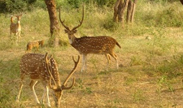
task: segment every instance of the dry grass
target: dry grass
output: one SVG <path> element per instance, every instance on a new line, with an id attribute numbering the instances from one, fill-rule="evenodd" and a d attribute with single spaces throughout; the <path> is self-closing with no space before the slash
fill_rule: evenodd
<path id="1" fill-rule="evenodd" d="M 182 28 L 146 28 L 147 31 L 139 35 L 131 35 L 126 36 L 122 35 L 125 31 L 116 30 L 115 32 L 108 31 L 97 25 L 98 30 L 92 29 L 88 26 L 87 24 L 82 26 L 77 35 L 84 34 L 92 34 L 96 35 L 105 34 L 111 35 L 119 42 L 122 47 L 120 50 L 117 46 L 115 50 L 119 58 L 120 68 L 116 71 L 114 59 L 111 61 L 109 71 L 105 71 L 106 61 L 107 63 L 105 56 L 99 55 L 88 55 L 88 68 L 87 72 L 78 72 L 81 68 L 82 63 L 80 63 L 77 72 L 72 76 L 76 78 L 76 83 L 72 89 L 64 92 L 61 102 L 61 107 L 66 108 L 182 108 L 183 106 L 182 99 L 183 101 L 183 89 L 182 78 L 183 74 L 181 61 L 180 61 L 183 50 L 183 32 Z M 21 57 L 25 52 L 26 48 L 26 44 L 28 41 L 44 39 L 48 40 L 49 29 L 44 26 L 50 27 L 47 18 L 43 18 L 47 21 L 39 20 L 39 26 L 26 22 L 32 19 L 33 22 L 35 18 L 30 16 L 38 15 L 37 13 L 43 14 L 46 13 L 38 11 L 35 13 L 31 13 L 24 16 L 22 18 L 23 35 L 18 46 L 14 45 L 9 36 L 9 18 L 1 17 L 5 21 L 0 24 L 2 26 L 1 30 L 0 39 L 4 41 L 0 41 L 0 104 L 1 108 L 43 108 L 47 106 L 41 106 L 36 104 L 32 93 L 28 85 L 24 86 L 22 95 L 19 103 L 15 103 L 15 98 L 18 92 L 19 78 L 19 61 Z M 53 48 L 45 46 L 36 53 L 43 53 L 48 52 L 54 56 L 59 65 L 61 81 L 65 78 L 72 68 L 74 64 L 72 63 L 71 56 L 75 56 L 79 54 L 76 50 L 69 45 L 56 48 Z M 36 87 L 38 97 L 41 98 L 43 88 L 40 83 Z M 147 35 L 151 37 L 151 40 L 146 39 Z M 66 35 L 61 31 L 62 36 L 65 38 Z M 54 105 L 53 99 L 51 97 L 52 105 L 53 107 Z M 100 16 L 100 12 L 96 14 Z M 106 19 L 103 16 L 102 19 Z M 45 30 L 41 29 L 44 27 Z M 27 79 L 27 84 L 29 83 Z M 30 14 L 34 15 L 29 16 Z"/>

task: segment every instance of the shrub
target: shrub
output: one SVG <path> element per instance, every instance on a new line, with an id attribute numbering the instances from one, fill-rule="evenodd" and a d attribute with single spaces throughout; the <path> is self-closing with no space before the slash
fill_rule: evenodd
<path id="1" fill-rule="evenodd" d="M 106 19 L 105 20 L 103 26 L 106 30 L 113 31 L 115 31 L 118 27 L 119 25 L 112 20 L 113 19 L 108 18 Z"/>
<path id="2" fill-rule="evenodd" d="M 183 14 L 182 14 L 181 10 L 179 10 L 177 6 L 172 6 L 170 7 L 169 7 L 163 10 L 158 12 L 157 15 L 156 19 L 157 25 L 161 25 L 170 27 L 172 26 L 179 27 L 183 25 L 183 24 L 182 20 L 179 20 L 183 18 Z"/>

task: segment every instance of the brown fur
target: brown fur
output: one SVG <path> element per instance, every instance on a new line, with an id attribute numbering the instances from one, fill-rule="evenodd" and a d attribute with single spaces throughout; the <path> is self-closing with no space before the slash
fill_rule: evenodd
<path id="1" fill-rule="evenodd" d="M 40 40 L 40 41 L 29 42 L 27 45 L 27 51 L 29 51 L 33 49 L 34 48 L 36 48 L 38 51 L 39 46 L 43 47 L 44 43 L 44 40 Z"/>
<path id="2" fill-rule="evenodd" d="M 75 38 L 72 44 L 71 45 L 82 54 L 85 54 L 86 55 L 91 53 L 96 54 L 107 54 L 105 53 L 112 54 L 113 52 L 113 50 L 116 44 L 120 49 L 121 47 L 115 39 L 111 37 L 107 36 L 98 36 L 96 37 L 87 37 Z"/>

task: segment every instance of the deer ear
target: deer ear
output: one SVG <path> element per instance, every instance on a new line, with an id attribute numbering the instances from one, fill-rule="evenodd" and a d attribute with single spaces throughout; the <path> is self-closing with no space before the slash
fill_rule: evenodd
<path id="1" fill-rule="evenodd" d="M 48 53 L 46 53 L 44 58 L 46 63 L 50 62 L 49 61 L 48 57 Z"/>
<path id="2" fill-rule="evenodd" d="M 77 31 L 78 30 L 73 30 L 73 33 L 76 33 Z"/>

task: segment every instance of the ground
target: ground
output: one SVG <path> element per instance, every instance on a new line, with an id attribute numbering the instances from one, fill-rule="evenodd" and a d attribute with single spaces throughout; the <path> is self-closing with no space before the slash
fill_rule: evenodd
<path id="1" fill-rule="evenodd" d="M 110 70 L 106 71 L 106 63 L 107 61 L 104 55 L 94 55 L 92 54 L 88 56 L 88 68 L 86 72 L 80 72 L 82 61 L 80 62 L 77 70 L 72 77 L 75 77 L 76 82 L 74 86 L 71 90 L 65 91 L 61 100 L 61 107 L 64 108 L 183 108 L 183 91 L 182 72 L 180 75 L 176 76 L 169 78 L 168 71 L 164 73 L 159 72 L 162 64 L 171 64 L 181 55 L 183 50 L 182 47 L 183 31 L 179 28 L 167 28 L 167 32 L 168 36 L 165 35 L 160 39 L 152 35 L 150 39 L 145 39 L 147 35 L 139 36 L 133 36 L 117 38 L 118 41 L 122 47 L 120 50 L 117 46 L 115 49 L 115 51 L 118 56 L 120 68 L 116 69 L 115 61 L 112 59 L 110 63 L 109 69 Z M 1 69 L 3 69 L 0 73 L 0 75 L 5 75 L 1 79 L 3 83 L 1 85 L 4 91 L 1 90 L 1 96 L 3 108 L 7 106 L 15 108 L 32 108 L 47 107 L 45 98 L 45 105 L 37 105 L 34 98 L 33 94 L 29 87 L 29 80 L 27 79 L 24 86 L 22 96 L 21 94 L 20 102 L 16 102 L 15 99 L 18 92 L 19 82 L 19 61 L 22 55 L 25 54 L 25 46 L 17 46 L 14 48 L 9 48 L 5 50 L 0 50 L 1 62 Z M 66 77 L 73 67 L 72 56 L 76 58 L 79 53 L 72 47 L 70 45 L 62 47 L 54 48 L 45 46 L 34 53 L 43 53 L 47 52 L 53 55 L 59 65 L 59 70 L 62 83 Z M 36 90 L 40 100 L 43 92 L 43 87 L 40 82 L 36 87 Z M 14 103 L 13 104 L 5 101 L 3 93 L 7 93 L 7 95 L 12 97 L 6 100 Z M 54 107 L 54 101 L 50 91 L 51 103 Z"/>

